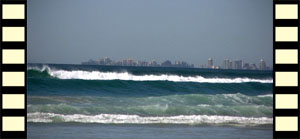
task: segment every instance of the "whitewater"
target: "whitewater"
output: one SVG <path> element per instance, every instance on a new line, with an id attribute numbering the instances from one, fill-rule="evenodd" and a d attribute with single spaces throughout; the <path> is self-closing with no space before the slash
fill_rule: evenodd
<path id="1" fill-rule="evenodd" d="M 59 114 L 51 113 L 43 113 L 38 112 L 34 113 L 27 113 L 28 118 L 27 121 L 30 122 L 53 123 L 52 122 L 58 123 L 61 122 L 67 122 L 90 123 L 114 124 L 187 124 L 191 125 L 208 124 L 231 124 L 248 125 L 253 125 L 272 124 L 273 118 L 261 117 L 257 118 L 253 117 L 248 117 L 226 116 L 220 116 L 198 115 L 183 115 L 164 117 L 153 116 L 149 117 L 144 117 L 136 115 L 112 114 L 87 115 L 78 114 L 68 115 Z"/>
<path id="2" fill-rule="evenodd" d="M 61 70 L 51 69 L 50 67 L 44 66 L 43 68 L 31 67 L 27 69 L 32 70 L 37 70 L 42 72 L 47 71 L 50 76 L 61 79 L 71 79 L 92 80 L 115 80 L 146 81 L 162 81 L 183 82 L 188 82 L 209 83 L 245 83 L 249 82 L 268 83 L 273 83 L 273 79 L 263 79 L 241 78 L 205 78 L 199 75 L 195 76 L 186 76 L 174 75 L 164 74 L 156 75 L 152 74 L 136 75 L 126 72 L 110 72 L 94 71 L 72 70 L 73 71 Z"/>

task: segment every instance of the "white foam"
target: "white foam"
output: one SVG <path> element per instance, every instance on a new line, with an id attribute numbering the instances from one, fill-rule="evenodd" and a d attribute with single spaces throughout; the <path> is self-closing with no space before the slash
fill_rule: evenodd
<path id="1" fill-rule="evenodd" d="M 274 81 L 271 79 L 260 79 L 240 78 L 205 78 L 201 76 L 190 76 L 170 75 L 166 74 L 156 75 L 149 74 L 143 75 L 134 75 L 127 72 L 110 72 L 92 71 L 88 71 L 76 70 L 72 71 L 60 70 L 53 70 L 46 66 L 43 66 L 42 71 L 47 70 L 51 76 L 61 79 L 73 79 L 94 80 L 121 80 L 142 81 L 163 81 L 184 82 L 189 82 L 210 83 L 237 83 L 252 82 L 267 83 L 271 83 Z M 37 69 L 35 68 L 30 68 L 33 69 Z"/>
<path id="2" fill-rule="evenodd" d="M 273 97 L 273 94 L 267 94 L 265 95 L 259 95 L 256 97 Z"/>
<path id="3" fill-rule="evenodd" d="M 143 117 L 136 115 L 109 114 L 90 115 L 86 115 L 78 114 L 68 115 L 49 113 L 44 113 L 36 112 L 34 113 L 28 113 L 27 116 L 28 116 L 27 121 L 30 122 L 41 122 L 45 123 L 56 122 L 71 122 L 88 123 L 92 123 L 115 124 L 193 124 L 191 125 L 198 124 L 234 124 L 249 125 L 253 125 L 272 124 L 273 120 L 272 118 L 262 117 L 257 118 L 251 117 L 224 116 L 219 116 L 197 115 L 184 115 L 164 117 Z"/>
<path id="4" fill-rule="evenodd" d="M 43 71 L 47 71 L 45 70 L 50 71 L 51 70 L 49 66 L 45 65 L 44 64 L 41 68 L 37 66 L 31 66 L 27 67 L 27 70 L 34 70 Z"/>

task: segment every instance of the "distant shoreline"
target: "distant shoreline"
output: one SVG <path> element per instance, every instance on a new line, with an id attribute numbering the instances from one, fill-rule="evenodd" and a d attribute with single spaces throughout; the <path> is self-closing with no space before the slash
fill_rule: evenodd
<path id="1" fill-rule="evenodd" d="M 89 64 L 77 64 L 61 63 L 28 63 L 28 65 L 74 65 L 78 66 L 82 65 L 91 66 L 98 66 L 115 67 L 125 67 L 125 68 L 127 67 L 132 68 L 130 67 L 135 68 L 166 68 L 183 69 L 196 69 L 211 70 L 216 71 L 220 70 L 231 71 L 255 71 L 270 72 L 274 70 L 270 69 L 272 70 L 259 70 L 243 69 L 213 69 L 209 68 L 193 67 L 171 67 L 155 66 L 128 66 L 122 65 L 124 66 L 120 65 L 105 65 Z"/>

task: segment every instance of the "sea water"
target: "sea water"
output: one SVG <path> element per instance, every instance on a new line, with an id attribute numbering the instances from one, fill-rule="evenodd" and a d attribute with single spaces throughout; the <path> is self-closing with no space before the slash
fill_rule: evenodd
<path id="1" fill-rule="evenodd" d="M 251 138 L 252 133 L 258 138 L 272 138 L 273 107 L 272 86 L 273 80 L 271 71 L 227 70 L 216 70 L 189 68 L 138 67 L 101 66 L 85 65 L 45 64 L 28 64 L 28 96 L 27 100 L 28 116 L 28 138 L 43 138 L 44 134 L 52 138 L 99 138 L 124 138 L 150 138 L 151 133 L 159 138 L 225 138 Z M 78 131 L 71 135 L 71 131 Z"/>

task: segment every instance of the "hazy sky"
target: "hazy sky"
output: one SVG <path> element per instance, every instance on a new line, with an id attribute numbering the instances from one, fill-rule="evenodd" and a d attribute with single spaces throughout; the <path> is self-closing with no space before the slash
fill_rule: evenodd
<path id="1" fill-rule="evenodd" d="M 216 64 L 221 64 L 224 59 L 241 59 L 249 62 L 258 63 L 261 58 L 265 59 L 268 65 L 272 65 L 272 0 L 28 0 L 28 63 L 64 63 L 77 64 L 92 59 L 108 56 L 115 60 L 119 60 L 127 58 L 132 58 L 136 60 L 156 60 L 160 62 L 167 60 L 181 60 L 198 65 L 201 64 L 206 64 L 209 57 L 213 58 Z"/>

